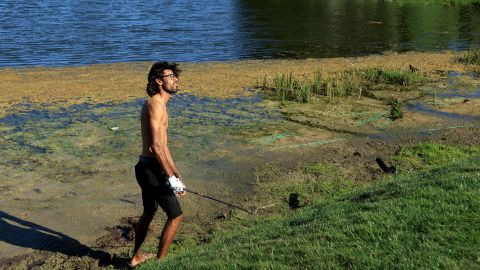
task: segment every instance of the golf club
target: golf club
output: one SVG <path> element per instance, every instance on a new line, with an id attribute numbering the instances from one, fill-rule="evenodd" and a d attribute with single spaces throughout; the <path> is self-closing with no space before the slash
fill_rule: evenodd
<path id="1" fill-rule="evenodd" d="M 235 205 L 212 197 L 192 190 L 186 189 L 183 190 L 185 191 L 199 196 L 218 202 L 224 204 L 233 208 L 235 208 L 246 212 L 250 214 L 255 214 L 255 212 L 241 207 Z"/>

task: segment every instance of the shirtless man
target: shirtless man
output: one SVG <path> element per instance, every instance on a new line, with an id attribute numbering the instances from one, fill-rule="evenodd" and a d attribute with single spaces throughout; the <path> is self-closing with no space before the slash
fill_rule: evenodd
<path id="1" fill-rule="evenodd" d="M 183 189 L 185 187 L 181 181 L 182 177 L 173 160 L 167 144 L 168 113 L 166 106 L 172 94 L 177 92 L 178 75 L 180 71 L 175 63 L 157 62 L 152 66 L 148 76 L 147 93 L 150 97 L 144 104 L 141 113 L 141 125 L 143 148 L 139 161 L 135 168 L 135 174 L 142 191 L 142 196 L 144 211 L 138 222 L 135 232 L 135 241 L 134 254 L 130 262 L 132 268 L 152 256 L 142 254 L 140 248 L 145 239 L 148 228 L 159 205 L 165 212 L 168 218 L 161 234 L 157 255 L 158 259 L 165 257 L 179 225 L 184 216 L 176 195 L 183 196 L 185 193 Z"/>

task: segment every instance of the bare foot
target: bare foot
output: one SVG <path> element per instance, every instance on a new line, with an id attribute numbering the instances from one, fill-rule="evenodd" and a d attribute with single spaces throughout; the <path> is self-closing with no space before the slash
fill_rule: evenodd
<path id="1" fill-rule="evenodd" d="M 133 256 L 129 264 L 129 266 L 133 268 L 144 262 L 149 259 L 155 257 L 155 254 L 135 254 L 137 255 Z"/>

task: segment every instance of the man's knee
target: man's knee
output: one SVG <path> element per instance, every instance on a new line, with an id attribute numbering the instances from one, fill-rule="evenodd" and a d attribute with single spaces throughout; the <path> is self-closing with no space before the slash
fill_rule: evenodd
<path id="1" fill-rule="evenodd" d="M 178 224 L 183 220 L 184 216 L 183 214 L 180 215 L 174 218 L 171 218 L 169 219 L 171 223 L 176 224 Z"/>
<path id="2" fill-rule="evenodd" d="M 155 214 L 155 212 L 146 212 L 144 211 L 142 215 L 142 217 L 144 220 L 151 221 L 153 218 Z"/>

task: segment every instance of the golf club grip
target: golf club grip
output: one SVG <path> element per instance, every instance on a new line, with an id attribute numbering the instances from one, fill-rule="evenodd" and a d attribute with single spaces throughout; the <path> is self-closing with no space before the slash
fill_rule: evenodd
<path id="1" fill-rule="evenodd" d="M 253 212 L 247 209 L 234 205 L 230 203 L 226 202 L 220 200 L 198 192 L 192 190 L 186 189 L 183 190 L 185 191 L 199 196 L 218 202 L 226 205 L 237 209 L 242 210 L 251 214 L 253 214 Z"/>

